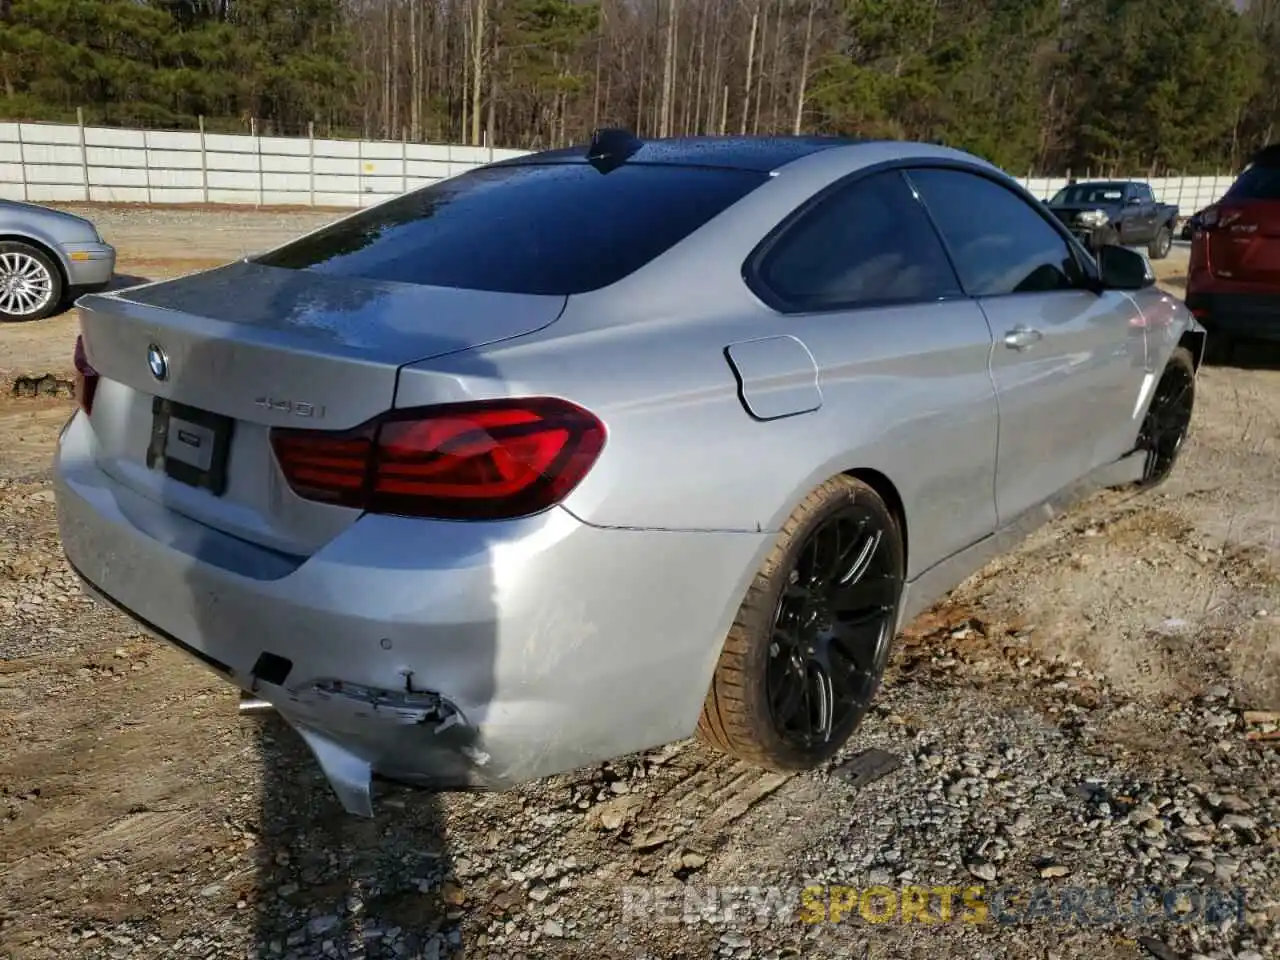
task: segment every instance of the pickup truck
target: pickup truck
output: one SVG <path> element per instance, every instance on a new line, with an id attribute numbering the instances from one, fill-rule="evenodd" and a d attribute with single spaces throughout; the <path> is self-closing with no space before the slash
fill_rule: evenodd
<path id="1" fill-rule="evenodd" d="M 1090 181 L 1072 183 L 1060 190 L 1047 203 L 1048 208 L 1093 251 L 1104 245 L 1117 244 L 1131 247 L 1146 246 L 1149 257 L 1154 260 L 1166 258 L 1171 248 L 1179 212 L 1177 206 L 1156 202 L 1150 184 L 1138 181 Z"/>

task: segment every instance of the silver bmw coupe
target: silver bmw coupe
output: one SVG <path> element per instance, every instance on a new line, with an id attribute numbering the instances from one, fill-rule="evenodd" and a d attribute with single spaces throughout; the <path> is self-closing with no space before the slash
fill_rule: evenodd
<path id="1" fill-rule="evenodd" d="M 983 159 L 935 145 L 800 137 L 640 140 L 624 130 L 599 130 L 588 145 L 494 163 L 358 212 L 264 254 L 188 277 L 82 298 L 78 410 L 61 434 L 55 472 L 65 555 L 93 592 L 237 685 L 248 703 L 275 708 L 308 743 L 348 811 L 371 815 L 375 775 L 431 788 L 499 788 L 689 736 L 768 769 L 801 771 L 827 763 L 857 729 L 877 691 L 898 628 L 1060 507 L 1096 485 L 1151 487 L 1170 474 L 1188 431 L 1205 334 L 1179 300 L 1160 291 L 1143 255 L 1120 247 L 1089 255 L 1039 201 Z"/>

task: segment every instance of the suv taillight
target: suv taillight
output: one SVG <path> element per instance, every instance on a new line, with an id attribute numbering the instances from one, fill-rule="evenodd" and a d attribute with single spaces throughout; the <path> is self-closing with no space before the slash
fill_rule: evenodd
<path id="1" fill-rule="evenodd" d="M 1220 216 L 1220 208 L 1216 205 L 1211 205 L 1202 211 L 1200 218 L 1200 224 L 1202 228 L 1211 228 L 1217 224 Z"/>
<path id="2" fill-rule="evenodd" d="M 78 335 L 75 342 L 74 353 L 75 379 L 75 394 L 80 406 L 86 414 L 91 413 L 94 397 L 100 376 L 88 361 L 82 335 Z"/>
<path id="3" fill-rule="evenodd" d="M 562 399 L 540 397 L 469 402 L 393 411 L 348 431 L 337 432 L 275 427 L 270 432 L 271 445 L 292 491 L 305 499 L 362 509 L 372 513 L 444 519 L 506 519 L 537 513 L 561 501 L 586 476 L 604 445 L 606 434 L 603 424 L 589 412 Z"/>

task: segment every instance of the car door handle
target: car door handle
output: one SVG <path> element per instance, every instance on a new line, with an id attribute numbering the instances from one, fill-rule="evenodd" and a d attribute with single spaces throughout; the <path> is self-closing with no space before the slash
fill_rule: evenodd
<path id="1" fill-rule="evenodd" d="M 1025 349 L 1043 338 L 1043 334 L 1038 330 L 1022 326 L 1017 326 L 1004 334 L 1004 343 L 1007 347 L 1018 350 Z"/>

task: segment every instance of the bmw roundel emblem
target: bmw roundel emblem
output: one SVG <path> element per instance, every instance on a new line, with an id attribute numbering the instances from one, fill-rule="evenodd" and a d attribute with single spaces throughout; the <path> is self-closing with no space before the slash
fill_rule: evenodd
<path id="1" fill-rule="evenodd" d="M 153 343 L 148 346 L 147 360 L 150 371 L 156 380 L 163 381 L 168 378 L 169 370 L 168 358 L 163 349 L 158 345 Z"/>

